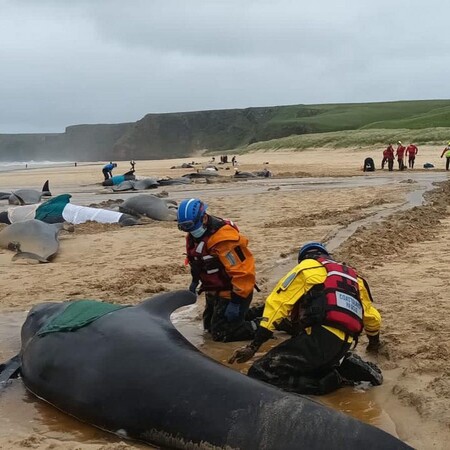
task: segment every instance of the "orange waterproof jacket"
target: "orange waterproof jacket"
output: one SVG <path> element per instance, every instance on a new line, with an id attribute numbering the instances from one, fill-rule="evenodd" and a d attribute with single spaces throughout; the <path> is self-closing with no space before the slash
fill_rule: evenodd
<path id="1" fill-rule="evenodd" d="M 230 298 L 232 293 L 240 297 L 245 298 L 252 294 L 255 284 L 255 265 L 254 258 L 248 247 L 248 239 L 244 236 L 232 225 L 221 219 L 210 217 L 213 224 L 208 224 L 208 230 L 203 238 L 195 241 L 189 234 L 187 238 L 187 256 L 192 269 L 193 277 L 197 276 L 202 283 L 202 288 L 206 291 L 214 291 L 220 293 L 221 297 Z"/>

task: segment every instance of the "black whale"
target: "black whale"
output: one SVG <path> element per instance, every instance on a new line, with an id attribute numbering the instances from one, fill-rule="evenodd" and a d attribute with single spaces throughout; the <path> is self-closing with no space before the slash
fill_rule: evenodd
<path id="1" fill-rule="evenodd" d="M 238 373 L 203 355 L 174 328 L 169 319 L 171 313 L 178 308 L 195 302 L 195 296 L 186 290 L 156 296 L 138 305 L 113 312 L 74 332 L 54 333 L 38 336 L 37 332 L 52 315 L 66 307 L 67 303 L 47 303 L 39 305 L 31 310 L 22 329 L 22 377 L 27 388 L 37 396 L 81 420 L 122 436 L 176 449 L 218 448 L 252 450 L 271 449 L 385 449 L 402 449 L 410 447 L 385 432 L 321 405 L 305 397 L 287 393 Z"/>

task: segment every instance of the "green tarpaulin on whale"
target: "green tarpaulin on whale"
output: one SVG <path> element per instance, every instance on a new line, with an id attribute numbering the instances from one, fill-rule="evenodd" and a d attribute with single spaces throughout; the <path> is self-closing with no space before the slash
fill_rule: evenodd
<path id="1" fill-rule="evenodd" d="M 120 305 L 102 302 L 95 300 L 78 300 L 72 302 L 60 313 L 56 316 L 51 318 L 41 329 L 37 334 L 42 335 L 55 332 L 67 332 L 74 331 L 89 324 L 103 316 L 109 313 L 128 307 L 128 305 Z"/>
<path id="2" fill-rule="evenodd" d="M 63 211 L 65 207 L 70 202 L 71 194 L 62 194 L 45 202 L 38 207 L 35 213 L 35 219 L 43 221 L 49 223 L 56 223 L 62 221 Z"/>

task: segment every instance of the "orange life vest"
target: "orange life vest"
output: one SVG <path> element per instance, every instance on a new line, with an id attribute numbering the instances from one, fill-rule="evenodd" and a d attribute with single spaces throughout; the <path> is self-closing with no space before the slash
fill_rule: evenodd
<path id="1" fill-rule="evenodd" d="M 187 259 L 191 268 L 193 277 L 201 280 L 203 291 L 232 291 L 232 286 L 231 279 L 228 275 L 223 265 L 217 256 L 209 254 L 208 249 L 208 241 L 212 235 L 225 225 L 229 225 L 239 231 L 238 227 L 230 220 L 222 219 L 210 215 L 210 222 L 207 230 L 203 236 L 198 240 L 194 239 L 188 232 L 186 239 Z"/>

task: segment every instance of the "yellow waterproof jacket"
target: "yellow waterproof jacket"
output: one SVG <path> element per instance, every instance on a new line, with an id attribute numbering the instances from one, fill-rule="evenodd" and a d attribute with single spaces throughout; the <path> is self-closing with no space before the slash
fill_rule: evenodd
<path id="1" fill-rule="evenodd" d="M 272 331 L 275 329 L 275 325 L 284 318 L 289 318 L 292 310 L 297 301 L 315 285 L 324 283 L 327 276 L 327 271 L 321 263 L 313 259 L 306 259 L 302 261 L 284 277 L 280 280 L 266 300 L 263 316 L 260 326 Z M 371 296 L 366 283 L 362 278 L 358 277 L 358 285 L 360 294 L 360 298 L 363 306 L 363 324 L 367 335 L 374 335 L 379 332 L 381 324 L 381 316 L 377 309 L 373 306 Z M 345 332 L 332 327 L 323 325 L 322 326 L 336 335 L 341 339 L 345 341 Z M 311 329 L 307 327 L 306 331 L 309 335 Z M 346 342 L 351 342 L 352 338 L 348 337 Z"/>
<path id="2" fill-rule="evenodd" d="M 232 291 L 239 296 L 245 298 L 249 296 L 253 291 L 255 284 L 255 263 L 254 258 L 248 247 L 248 239 L 240 233 L 237 229 L 227 223 L 212 234 L 207 241 L 207 250 L 209 254 L 215 256 L 219 259 L 231 281 L 232 287 Z M 231 293 L 224 292 L 220 296 L 230 297 Z"/>

